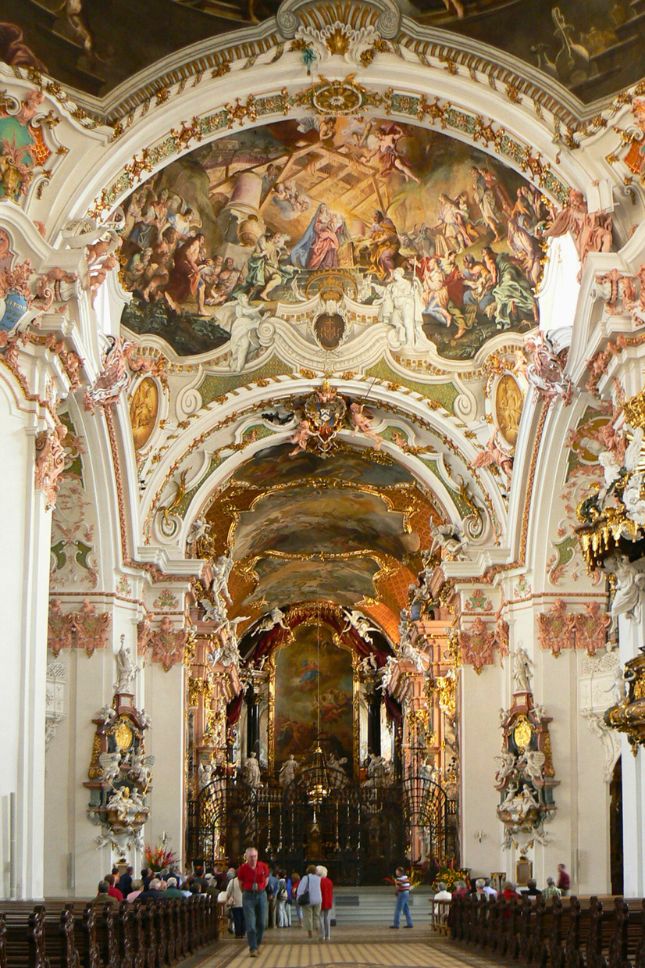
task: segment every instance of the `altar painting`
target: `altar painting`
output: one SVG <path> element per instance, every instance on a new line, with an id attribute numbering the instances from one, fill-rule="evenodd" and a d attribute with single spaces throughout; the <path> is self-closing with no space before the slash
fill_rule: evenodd
<path id="1" fill-rule="evenodd" d="M 277 651 L 275 666 L 274 761 L 278 766 L 292 754 L 301 762 L 309 756 L 317 739 L 318 679 L 320 674 L 320 731 L 321 745 L 326 753 L 335 755 L 350 775 L 353 769 L 354 734 L 353 723 L 353 675 L 351 651 L 336 646 L 330 641 L 328 629 L 321 629 L 319 652 L 316 625 L 296 629 L 294 643 Z"/>
<path id="2" fill-rule="evenodd" d="M 161 337 L 180 356 L 211 354 L 232 372 L 243 372 L 271 342 L 271 328 L 262 323 L 292 312 L 303 338 L 314 338 L 307 328 L 307 313 L 294 309 L 332 288 L 365 308 L 364 319 L 393 331 L 402 348 L 432 349 L 448 359 L 470 360 L 491 337 L 507 331 L 526 332 L 539 322 L 535 291 L 542 274 L 540 226 L 550 215 L 545 198 L 521 176 L 484 153 L 436 131 L 386 120 L 357 118 L 308 118 L 284 121 L 227 135 L 178 159 L 135 191 L 124 203 L 125 224 L 121 279 L 133 298 L 123 310 L 122 323 L 130 332 Z M 347 342 L 352 336 L 340 315 L 334 337 Z M 329 341 L 329 333 L 318 330 L 316 338 Z"/>

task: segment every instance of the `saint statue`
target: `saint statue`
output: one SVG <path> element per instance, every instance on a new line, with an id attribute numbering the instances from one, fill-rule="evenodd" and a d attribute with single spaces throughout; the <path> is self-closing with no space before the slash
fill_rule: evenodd
<path id="1" fill-rule="evenodd" d="M 531 692 L 530 678 L 531 674 L 532 663 L 524 649 L 520 647 L 515 652 L 513 658 L 513 674 L 514 692 Z"/>
<path id="2" fill-rule="evenodd" d="M 129 650 L 125 645 L 124 636 L 121 636 L 121 646 L 115 657 L 117 669 L 117 680 L 114 686 L 114 692 L 131 695 L 136 677 L 139 667 L 132 662 Z"/>
<path id="3" fill-rule="evenodd" d="M 251 788 L 256 789 L 262 787 L 260 765 L 254 751 L 244 762 L 242 770 L 242 778 Z"/>

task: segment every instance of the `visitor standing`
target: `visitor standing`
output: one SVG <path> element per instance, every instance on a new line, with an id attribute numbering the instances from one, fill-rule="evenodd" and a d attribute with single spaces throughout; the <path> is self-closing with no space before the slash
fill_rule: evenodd
<path id="1" fill-rule="evenodd" d="M 274 869 L 271 869 L 268 879 L 267 884 L 268 910 L 268 919 L 267 928 L 276 928 L 277 900 L 278 878 Z"/>
<path id="2" fill-rule="evenodd" d="M 303 909 L 297 902 L 297 893 L 299 884 L 301 879 L 298 872 L 292 872 L 291 877 L 291 890 L 292 910 L 295 910 L 295 914 L 297 921 L 298 927 L 302 928 L 303 922 Z"/>
<path id="3" fill-rule="evenodd" d="M 266 864 L 259 861 L 257 848 L 253 847 L 248 847 L 245 853 L 245 863 L 238 868 L 237 875 L 242 889 L 243 911 L 250 956 L 256 957 L 262 941 L 267 910 L 267 896 L 266 891 L 269 874 L 269 870 Z"/>
<path id="4" fill-rule="evenodd" d="M 305 875 L 300 881 L 297 892 L 297 903 L 303 910 L 304 924 L 307 929 L 309 938 L 313 938 L 314 932 L 320 935 L 320 917 L 322 897 L 320 884 L 321 880 L 317 873 L 314 864 L 307 867 Z"/>
<path id="5" fill-rule="evenodd" d="M 411 887 L 410 881 L 403 867 L 398 867 L 395 872 L 396 903 L 394 917 L 394 922 L 390 927 L 394 929 L 399 929 L 401 915 L 404 914 L 406 919 L 406 928 L 412 928 L 413 924 L 410 911 L 409 902 Z"/>
<path id="6" fill-rule="evenodd" d="M 323 941 L 330 941 L 331 937 L 331 912 L 333 905 L 333 881 L 329 878 L 327 868 L 323 866 L 318 866 L 315 871 L 321 878 L 321 939 Z"/>
<path id="7" fill-rule="evenodd" d="M 562 896 L 567 896 L 569 892 L 571 884 L 569 872 L 568 874 L 565 864 L 561 863 L 558 866 L 558 877 L 557 884 Z"/>
<path id="8" fill-rule="evenodd" d="M 287 913 L 288 893 L 286 879 L 282 873 L 277 880 L 276 903 L 276 923 L 278 928 L 284 928 L 288 927 Z"/>

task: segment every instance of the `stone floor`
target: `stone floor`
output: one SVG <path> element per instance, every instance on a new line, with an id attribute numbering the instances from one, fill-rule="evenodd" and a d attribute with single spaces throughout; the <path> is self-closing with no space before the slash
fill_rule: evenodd
<path id="1" fill-rule="evenodd" d="M 426 926 L 409 930 L 401 929 L 396 933 L 387 929 L 347 925 L 332 930 L 332 941 L 324 944 L 308 940 L 301 930 L 293 929 L 284 932 L 275 930 L 267 932 L 261 950 L 256 959 L 251 959 L 246 945 L 243 941 L 223 940 L 212 955 L 200 962 L 199 968 L 241 968 L 253 965 L 257 968 L 326 968 L 331 965 L 337 968 L 391 968 L 491 968 L 493 963 L 479 958 L 469 951 L 463 951 L 444 938 L 437 938 Z"/>

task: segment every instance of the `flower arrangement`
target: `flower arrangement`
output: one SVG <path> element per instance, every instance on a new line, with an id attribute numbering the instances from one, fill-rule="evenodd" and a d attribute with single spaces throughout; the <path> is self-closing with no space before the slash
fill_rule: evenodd
<path id="1" fill-rule="evenodd" d="M 166 847 L 165 842 L 155 847 L 148 845 L 144 848 L 144 854 L 145 864 L 148 869 L 154 872 L 158 872 L 171 867 L 177 863 L 177 857 L 173 850 Z"/>
<path id="2" fill-rule="evenodd" d="M 457 881 L 462 881 L 468 886 L 470 882 L 468 869 L 460 869 L 454 866 L 442 866 L 436 873 L 432 887 L 436 890 L 439 882 L 444 882 L 448 891 L 452 892 Z"/>

